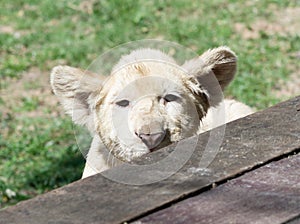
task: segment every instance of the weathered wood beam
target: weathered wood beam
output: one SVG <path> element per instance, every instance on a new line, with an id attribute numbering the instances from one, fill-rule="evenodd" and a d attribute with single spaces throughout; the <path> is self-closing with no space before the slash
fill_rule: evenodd
<path id="1" fill-rule="evenodd" d="M 194 196 L 209 188 L 214 183 L 221 183 L 271 161 L 282 158 L 300 149 L 300 96 L 295 98 L 231 123 L 227 124 L 225 136 L 219 151 L 206 169 L 199 166 L 202 157 L 207 154 L 206 145 L 209 138 L 209 132 L 200 135 L 194 152 L 183 168 L 168 178 L 161 181 L 150 184 L 137 186 L 119 183 L 106 178 L 100 174 L 73 183 L 45 194 L 0 211 L 0 223 L 29 223 L 33 224 L 48 223 L 120 223 L 141 217 L 189 197 Z M 163 149 L 148 155 L 144 158 L 147 162 L 156 161 L 169 156 L 176 145 L 172 145 Z M 181 151 L 175 150 L 179 155 L 185 156 L 185 149 L 187 153 L 194 145 L 197 136 L 179 143 Z M 106 175 L 125 172 L 122 166 L 106 173 Z M 163 174 L 165 170 L 157 170 L 157 175 Z M 176 158 L 173 162 L 174 168 L 176 164 Z"/>

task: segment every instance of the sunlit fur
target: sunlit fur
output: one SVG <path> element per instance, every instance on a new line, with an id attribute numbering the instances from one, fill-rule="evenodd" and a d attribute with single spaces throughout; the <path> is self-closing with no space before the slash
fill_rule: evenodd
<path id="1" fill-rule="evenodd" d="M 248 106 L 233 100 L 222 101 L 222 91 L 230 82 L 233 78 L 236 70 L 236 56 L 228 47 L 220 47 L 208 51 L 198 57 L 186 62 L 181 66 L 176 63 L 174 59 L 158 50 L 148 49 L 142 49 L 134 51 L 128 55 L 123 56 L 113 69 L 110 78 L 104 81 L 103 77 L 89 72 L 85 72 L 79 69 L 66 66 L 58 66 L 53 69 L 51 75 L 51 84 L 54 92 L 63 105 L 67 113 L 72 116 L 73 122 L 86 126 L 94 137 L 88 156 L 83 178 L 105 170 L 118 164 L 122 161 L 128 161 L 182 139 L 211 129 L 224 123 L 250 114 L 252 111 Z M 166 134 L 164 138 L 155 149 L 149 149 L 137 134 L 142 132 L 149 133 L 165 132 Z M 214 114 L 220 105 L 225 105 L 225 119 L 218 121 Z M 168 93 L 177 96 L 170 102 L 164 98 Z M 129 106 L 119 106 L 118 102 L 125 99 L 129 102 Z M 206 81 L 213 77 L 214 81 Z"/>
<path id="2" fill-rule="evenodd" d="M 208 108 L 208 102 L 205 90 L 201 87 L 194 77 L 187 76 L 179 66 L 159 61 L 152 61 L 150 62 L 141 62 L 131 63 L 116 71 L 103 87 L 99 97 L 96 102 L 95 113 L 95 117 L 96 129 L 105 145 L 110 149 L 112 149 L 112 153 L 120 159 L 126 161 L 130 161 L 134 158 L 150 152 L 144 143 L 134 133 L 139 131 L 140 128 L 146 125 L 154 132 L 163 130 L 167 130 L 170 136 L 164 142 L 174 142 L 196 134 L 199 126 L 199 119 L 205 116 Z M 172 93 L 180 96 L 178 100 L 173 102 L 165 103 L 163 98 L 167 93 Z M 118 107 L 115 102 L 122 99 L 128 99 L 132 104 L 126 108 Z M 122 140 L 122 133 L 118 135 L 118 132 L 126 132 L 128 133 Z M 200 96 L 201 102 L 194 95 Z M 126 129 L 127 122 L 129 131 Z"/>

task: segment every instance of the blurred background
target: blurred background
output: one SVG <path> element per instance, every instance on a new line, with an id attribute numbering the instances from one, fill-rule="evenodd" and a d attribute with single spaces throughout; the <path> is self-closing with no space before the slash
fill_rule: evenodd
<path id="1" fill-rule="evenodd" d="M 238 56 L 238 72 L 235 80 L 226 91 L 226 96 L 237 99 L 259 110 L 300 94 L 300 0 L 267 0 L 263 1 L 249 0 L 245 1 L 229 0 L 204 0 L 200 1 L 190 0 L 156 0 L 152 1 L 132 0 L 123 1 L 113 0 L 88 0 L 84 1 L 74 0 L 1 0 L 0 5 L 0 178 L 0 208 L 4 207 L 80 179 L 85 161 L 77 147 L 70 118 L 65 115 L 50 89 L 49 74 L 52 67 L 61 64 L 85 68 L 98 56 L 109 49 L 126 42 L 148 38 L 173 41 L 191 49 L 200 54 L 207 49 L 223 45 L 229 46 Z"/>

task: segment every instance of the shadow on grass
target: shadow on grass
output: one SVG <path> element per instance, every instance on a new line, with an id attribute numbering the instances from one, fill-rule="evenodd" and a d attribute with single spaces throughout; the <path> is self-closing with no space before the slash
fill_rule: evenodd
<path id="1" fill-rule="evenodd" d="M 34 161 L 32 166 L 26 168 L 16 172 L 12 182 L 0 181 L 1 189 L 0 196 L 2 196 L 2 200 L 0 200 L 0 209 L 34 197 L 40 194 L 45 193 L 52 190 L 68 184 L 75 181 L 80 179 L 84 168 L 85 160 L 80 152 L 67 149 L 60 153 L 59 157 L 49 157 L 42 161 Z M 16 195 L 12 197 L 7 194 L 7 189 L 10 189 L 11 185 L 13 192 L 16 192 Z"/>
<path id="2" fill-rule="evenodd" d="M 44 192 L 67 184 L 71 182 L 75 181 L 81 178 L 81 177 L 85 162 L 85 160 L 82 155 L 78 152 L 73 152 L 69 150 L 65 150 L 59 158 L 51 158 L 50 160 L 51 164 L 43 167 L 36 167 L 36 169 L 31 171 L 28 177 L 27 182 L 24 183 L 25 185 L 30 186 L 36 189 L 43 189 Z"/>

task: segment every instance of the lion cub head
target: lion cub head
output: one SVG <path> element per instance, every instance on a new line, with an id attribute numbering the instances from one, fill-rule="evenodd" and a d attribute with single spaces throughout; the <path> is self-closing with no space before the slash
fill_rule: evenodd
<path id="1" fill-rule="evenodd" d="M 222 101 L 222 91 L 233 78 L 236 70 L 236 56 L 228 47 L 220 47 L 206 52 L 199 57 L 190 60 L 179 66 L 173 58 L 158 50 L 150 49 L 140 49 L 122 57 L 119 62 L 113 69 L 110 76 L 106 78 L 100 75 L 67 66 L 58 66 L 53 69 L 51 75 L 51 84 L 54 92 L 68 113 L 76 124 L 84 125 L 94 134 L 99 135 L 107 150 L 122 161 L 130 161 L 134 158 L 158 149 L 171 143 L 196 134 L 201 128 L 201 120 L 206 114 L 209 107 L 215 106 Z"/>

